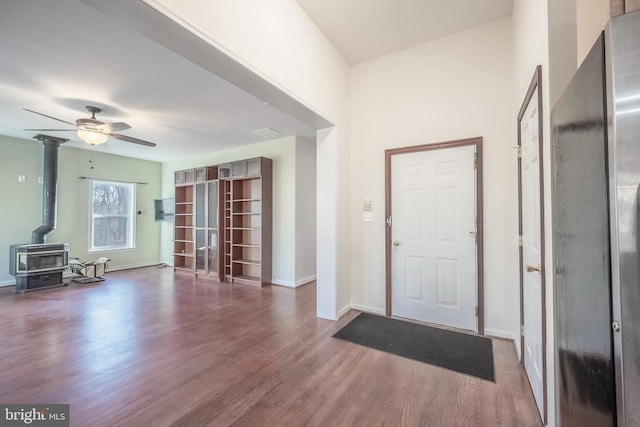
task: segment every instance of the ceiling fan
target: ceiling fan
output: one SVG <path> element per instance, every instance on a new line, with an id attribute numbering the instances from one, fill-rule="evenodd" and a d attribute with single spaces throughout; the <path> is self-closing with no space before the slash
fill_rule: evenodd
<path id="1" fill-rule="evenodd" d="M 49 118 L 70 125 L 74 126 L 78 129 L 23 129 L 26 131 L 76 131 L 79 138 L 90 145 L 98 145 L 106 142 L 109 137 L 128 142 L 155 148 L 156 144 L 148 141 L 112 132 L 115 132 L 130 129 L 131 126 L 123 122 L 105 123 L 96 119 L 95 115 L 101 112 L 103 109 L 93 106 L 86 106 L 87 111 L 91 114 L 91 118 L 83 118 L 77 119 L 75 124 L 70 122 L 47 115 L 39 112 L 24 108 L 23 110 Z"/>

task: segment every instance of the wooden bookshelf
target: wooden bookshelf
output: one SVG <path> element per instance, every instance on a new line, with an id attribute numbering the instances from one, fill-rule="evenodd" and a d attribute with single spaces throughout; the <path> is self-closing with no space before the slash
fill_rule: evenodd
<path id="1" fill-rule="evenodd" d="M 174 270 L 188 271 L 198 276 L 213 278 L 229 282 L 263 286 L 271 283 L 272 197 L 272 160 L 260 157 L 175 172 L 176 209 L 174 229 Z"/>
<path id="2" fill-rule="evenodd" d="M 242 283 L 260 286 L 264 286 L 271 283 L 272 275 L 271 270 L 272 258 L 271 254 L 272 226 L 272 163 L 270 159 L 260 157 L 231 163 L 230 169 L 228 209 L 225 221 L 229 226 L 229 240 L 225 242 L 229 252 L 228 257 L 230 275 L 227 279 L 233 283 Z"/>
<path id="3" fill-rule="evenodd" d="M 175 191 L 174 241 L 174 263 L 174 270 L 192 272 L 195 266 L 194 259 L 194 235 L 193 231 L 194 209 L 194 187 L 192 183 L 185 182 L 186 171 L 178 171 L 175 175 L 176 186 Z"/>

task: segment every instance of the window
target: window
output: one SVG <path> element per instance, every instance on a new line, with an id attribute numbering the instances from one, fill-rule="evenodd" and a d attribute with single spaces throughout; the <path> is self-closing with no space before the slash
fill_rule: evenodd
<path id="1" fill-rule="evenodd" d="M 131 183 L 121 183 L 93 180 L 91 186 L 91 216 L 90 251 L 97 251 L 135 248 L 134 237 L 135 185 Z"/>

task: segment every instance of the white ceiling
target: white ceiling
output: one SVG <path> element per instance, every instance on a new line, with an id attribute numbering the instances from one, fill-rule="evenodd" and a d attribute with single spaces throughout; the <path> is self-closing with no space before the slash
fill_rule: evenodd
<path id="1" fill-rule="evenodd" d="M 38 132 L 23 130 L 27 128 L 65 129 L 70 126 L 22 110 L 26 108 L 72 122 L 88 115 L 84 106 L 93 105 L 105 110 L 98 117 L 102 122 L 123 121 L 133 126 L 121 134 L 156 142 L 157 148 L 150 148 L 113 139 L 94 150 L 157 161 L 165 161 L 272 139 L 254 134 L 252 130 L 272 128 L 286 135 L 299 135 L 314 138 L 316 129 L 330 126 L 329 122 L 141 2 L 129 0 L 1 0 L 0 15 L 0 134 L 31 140 Z M 510 14 L 512 0 L 462 0 L 447 2 L 432 0 L 296 0 L 351 63 L 355 63 Z M 66 145 L 89 149 L 73 132 L 48 132 L 44 133 L 71 139 Z"/>
<path id="2" fill-rule="evenodd" d="M 513 0 L 323 0 L 296 0 L 319 28 L 351 64 L 355 64 L 406 48 L 503 17 L 511 15 Z"/>
<path id="3" fill-rule="evenodd" d="M 315 129 L 218 77 L 214 73 L 175 53 L 83 2 L 75 0 L 3 0 L 0 16 L 0 134 L 28 139 L 39 133 L 22 130 L 28 128 L 67 129 L 71 126 L 21 110 L 26 108 L 72 122 L 81 117 L 89 117 L 85 105 L 95 105 L 105 110 L 97 118 L 105 122 L 124 121 L 133 128 L 119 133 L 157 143 L 156 149 L 112 139 L 94 149 L 112 153 L 151 160 L 162 161 L 273 139 L 253 134 L 254 129 L 272 128 L 286 135 L 315 136 Z M 88 148 L 73 132 L 41 132 L 70 139 L 67 145 Z"/>

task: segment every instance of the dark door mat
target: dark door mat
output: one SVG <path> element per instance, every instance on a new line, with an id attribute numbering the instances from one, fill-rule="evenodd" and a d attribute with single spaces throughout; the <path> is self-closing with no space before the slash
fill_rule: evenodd
<path id="1" fill-rule="evenodd" d="M 442 367 L 495 382 L 492 343 L 489 338 L 446 330 L 375 315 L 361 313 L 349 323 L 332 336 L 379 350 Z"/>

